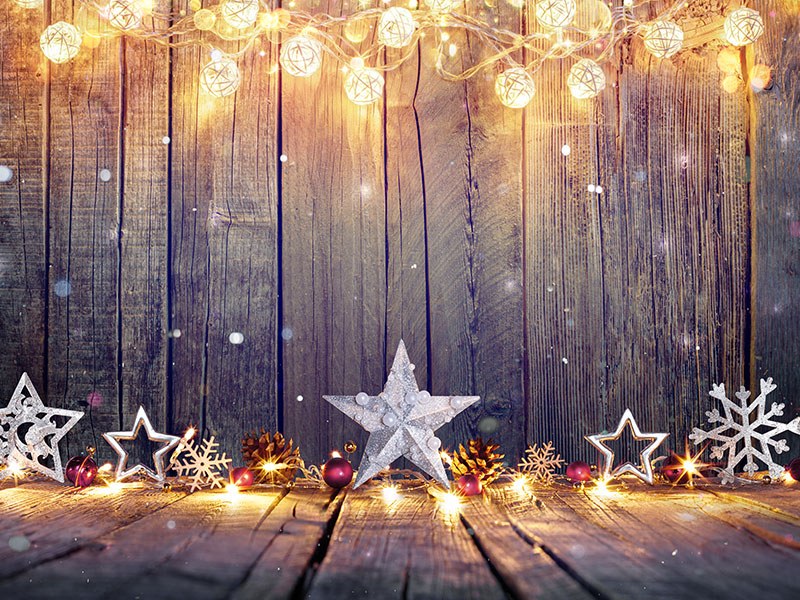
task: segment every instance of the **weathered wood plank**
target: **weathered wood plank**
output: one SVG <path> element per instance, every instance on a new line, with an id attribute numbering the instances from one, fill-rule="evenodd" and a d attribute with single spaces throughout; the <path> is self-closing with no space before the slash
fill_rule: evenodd
<path id="1" fill-rule="evenodd" d="M 304 593 L 308 599 L 323 598 L 328 600 L 366 596 L 386 598 L 505 598 L 504 593 L 460 522 L 458 515 L 446 516 L 438 510 L 435 501 L 423 490 L 401 490 L 402 498 L 387 507 L 377 486 L 366 486 L 348 494 L 345 499 L 325 557 Z"/>
<path id="2" fill-rule="evenodd" d="M 114 430 L 120 425 L 119 350 L 119 311 L 120 207 L 123 172 L 120 157 L 121 124 L 120 113 L 121 68 L 118 38 L 106 38 L 94 49 L 83 47 L 75 59 L 63 65 L 50 65 L 49 164 L 48 186 L 50 263 L 49 272 L 47 343 L 47 392 L 50 405 L 73 408 L 81 401 L 90 401 L 86 416 L 75 427 L 62 445 L 62 452 L 75 453 L 88 443 L 99 445 L 99 432 Z M 72 0 L 51 0 L 51 21 L 72 20 L 76 13 Z"/>
<path id="3" fill-rule="evenodd" d="M 771 68 L 774 84 L 770 89 L 757 93 L 751 92 L 749 98 L 753 110 L 750 143 L 752 178 L 753 283 L 751 301 L 753 322 L 752 337 L 751 389 L 757 387 L 759 377 L 772 376 L 779 388 L 769 397 L 773 401 L 786 403 L 785 415 L 787 419 L 800 415 L 800 370 L 797 363 L 796 319 L 800 305 L 800 212 L 798 208 L 798 179 L 800 171 L 800 153 L 797 149 L 800 129 L 800 49 L 796 42 L 798 35 L 798 5 L 770 0 L 759 0 L 751 5 L 765 17 L 766 33 L 753 47 L 747 47 L 746 63 L 749 69 L 755 64 L 765 64 Z M 792 451 L 785 456 L 797 456 L 800 452 L 800 436 L 787 436 Z"/>
<path id="4" fill-rule="evenodd" d="M 223 99 L 212 99 L 197 88 L 198 73 L 209 57 L 195 49 L 174 50 L 173 139 L 173 328 L 182 330 L 180 337 L 172 337 L 174 364 L 173 421 L 178 430 L 191 423 L 201 424 L 206 435 L 217 435 L 222 450 L 234 457 L 239 455 L 241 434 L 252 428 L 277 428 L 277 283 L 278 273 L 277 118 L 278 77 L 269 71 L 277 59 L 277 46 L 264 42 L 264 58 L 255 49 L 239 60 L 243 83 L 235 94 Z"/>
<path id="5" fill-rule="evenodd" d="M 169 411 L 167 392 L 167 309 L 167 255 L 169 224 L 169 49 L 156 44 L 125 40 L 122 45 L 123 85 L 122 119 L 123 123 L 121 146 L 123 155 L 120 248 L 120 304 L 121 416 L 123 428 L 129 428 L 139 407 L 144 406 L 153 424 L 163 432 L 169 425 Z M 160 13 L 168 13 L 171 8 L 171 0 L 160 0 L 153 8 Z M 131 459 L 147 460 L 134 449 Z M 166 26 L 155 20 L 155 26 Z"/>
<path id="6" fill-rule="evenodd" d="M 786 486 L 779 484 L 767 486 L 761 485 L 751 485 L 730 489 L 711 489 L 707 487 L 702 488 L 729 500 L 741 502 L 749 505 L 753 505 L 780 515 L 785 515 L 800 519 L 800 496 L 797 482 Z"/>
<path id="7" fill-rule="evenodd" d="M 711 508 L 719 512 L 726 501 L 697 490 L 657 489 L 604 496 L 570 489 L 536 491 L 543 506 L 534 510 L 529 499 L 515 501 L 509 488 L 497 493 L 509 511 L 509 517 L 521 535 L 542 548 L 597 594 L 610 598 L 639 597 L 642 593 L 673 598 L 719 597 L 748 598 L 767 589 L 779 595 L 797 594 L 799 583 L 790 577 L 777 582 L 772 575 L 776 569 L 785 571 L 798 559 L 798 553 L 785 546 L 772 546 L 752 534 L 717 518 Z M 748 564 L 748 577 L 741 577 L 741 564 Z M 797 529 L 793 524 L 787 531 Z"/>
<path id="8" fill-rule="evenodd" d="M 458 417 L 453 423 L 439 430 L 445 446 L 451 447 L 479 433 L 499 441 L 512 463 L 522 452 L 524 439 L 519 417 L 524 414 L 523 368 L 522 221 L 522 112 L 504 108 L 494 93 L 494 70 L 486 69 L 468 82 L 444 83 L 434 70 L 434 36 L 428 36 L 421 42 L 422 63 L 415 103 L 419 117 L 419 146 L 425 186 L 431 354 L 429 369 L 434 394 L 477 394 L 482 401 Z M 459 33 L 452 33 L 457 52 L 451 60 L 451 71 L 469 67 L 487 50 Z M 474 3 L 466 8 L 489 19 L 495 16 L 503 26 L 520 31 L 521 11 L 501 2 L 494 9 L 486 10 Z"/>
<path id="9" fill-rule="evenodd" d="M 36 386 L 44 386 L 44 365 L 46 277 L 45 188 L 45 136 L 42 128 L 47 70 L 43 57 L 32 48 L 32 41 L 38 39 L 44 22 L 41 10 L 25 10 L 12 2 L 5 2 L 0 10 L 0 120 L 0 165 L 10 170 L 11 179 L 0 182 L 0 337 L 5 347 L 0 363 L 0 404 L 5 405 L 22 373 L 27 371 Z"/>
<path id="10" fill-rule="evenodd" d="M 299 441 L 307 462 L 317 463 L 325 459 L 329 451 L 351 438 L 359 442 L 366 439 L 361 428 L 321 398 L 323 394 L 377 393 L 383 388 L 387 353 L 392 356 L 398 340 L 386 341 L 386 227 L 383 155 L 383 102 L 360 108 L 345 98 L 341 68 L 326 55 L 320 70 L 308 79 L 282 75 L 282 151 L 287 160 L 282 165 L 283 386 L 285 433 Z M 346 15 L 358 8 L 358 2 L 309 2 L 297 2 L 297 8 Z"/>
<path id="11" fill-rule="evenodd" d="M 31 544 L 28 550 L 16 551 L 8 544 L 0 544 L 0 592 L 6 593 L 4 587 L 13 576 L 59 557 L 68 555 L 89 544 L 96 538 L 153 513 L 181 498 L 182 494 L 169 494 L 156 490 L 131 491 L 127 485 L 125 492 L 114 492 L 106 486 L 97 486 L 84 490 L 56 486 L 51 483 L 29 483 L 22 487 L 5 489 L 0 497 L 0 529 L 5 540 L 15 536 L 23 536 Z M 27 583 L 27 576 L 19 578 Z"/>

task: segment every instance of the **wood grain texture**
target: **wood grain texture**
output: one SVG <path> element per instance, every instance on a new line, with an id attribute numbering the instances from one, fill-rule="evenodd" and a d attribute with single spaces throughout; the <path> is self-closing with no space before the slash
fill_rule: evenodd
<path id="1" fill-rule="evenodd" d="M 273 429 L 278 426 L 277 377 L 277 203 L 277 118 L 278 76 L 270 73 L 270 67 L 277 59 L 277 47 L 265 43 L 263 58 L 256 49 L 239 62 L 243 82 L 236 93 L 221 100 L 211 97 L 198 88 L 198 72 L 209 59 L 206 53 L 190 48 L 173 51 L 172 275 L 173 426 L 177 431 L 191 424 L 201 425 L 204 435 L 216 435 L 223 451 L 234 457 L 239 456 L 241 434 L 258 426 Z"/>
<path id="2" fill-rule="evenodd" d="M 360 427 L 322 399 L 323 394 L 379 393 L 385 382 L 387 353 L 393 356 L 397 340 L 386 346 L 386 214 L 384 192 L 383 131 L 383 102 L 357 107 L 345 97 L 341 67 L 326 56 L 321 69 L 309 78 L 282 77 L 282 153 L 287 157 L 282 166 L 282 299 L 283 387 L 285 434 L 298 440 L 305 459 L 310 462 L 324 461 L 330 451 L 353 438 L 362 449 L 366 438 Z M 355 10 L 357 2 L 297 2 L 297 8 L 344 15 Z"/>
<path id="3" fill-rule="evenodd" d="M 419 115 L 419 149 L 425 185 L 431 354 L 429 368 L 433 394 L 478 394 L 482 400 L 439 431 L 445 446 L 452 447 L 479 433 L 500 442 L 511 460 L 521 453 L 524 441 L 521 424 L 524 413 L 522 324 L 523 318 L 521 224 L 522 214 L 522 113 L 503 108 L 493 91 L 494 71 L 489 68 L 467 82 L 444 83 L 435 71 L 434 41 L 429 37 L 421 43 L 422 62 L 414 104 Z M 483 49 L 456 33 L 452 40 L 459 50 L 445 66 L 455 72 L 482 58 Z M 505 3 L 497 3 L 495 10 L 483 12 L 485 18 L 497 17 L 503 26 L 520 31 L 520 12 Z M 481 8 L 474 3 L 467 8 L 477 13 Z"/>
<path id="4" fill-rule="evenodd" d="M 800 50 L 794 41 L 798 36 L 798 5 L 778 1 L 760 0 L 753 6 L 768 16 L 766 33 L 753 48 L 748 50 L 745 64 L 750 70 L 754 64 L 765 64 L 772 69 L 773 85 L 769 90 L 748 94 L 752 112 L 750 156 L 753 206 L 752 210 L 753 252 L 752 312 L 753 321 L 751 389 L 757 389 L 758 378 L 773 377 L 778 387 L 770 396 L 771 401 L 786 403 L 785 419 L 800 415 L 800 373 L 797 358 L 796 318 L 800 309 L 800 213 L 798 207 L 798 174 L 800 170 L 800 154 L 797 149 L 800 138 Z M 786 436 L 791 450 L 786 456 L 796 457 L 800 451 L 800 436 Z"/>
<path id="5" fill-rule="evenodd" d="M 46 134 L 42 126 L 43 121 L 47 67 L 39 53 L 30 51 L 28 41 L 30 33 L 43 28 L 42 12 L 23 9 L 8 1 L 0 9 L 0 124 L 0 165 L 10 169 L 11 179 L 0 184 L 0 337 L 6 349 L 0 364 L 0 398 L 10 397 L 22 372 L 27 372 L 42 395 L 46 391 L 44 369 L 46 277 L 46 244 L 45 221 L 46 213 L 44 169 L 45 162 Z"/>
<path id="6" fill-rule="evenodd" d="M 121 391 L 119 379 L 120 346 L 119 342 L 120 208 L 122 190 L 121 119 L 120 115 L 121 83 L 120 41 L 111 37 L 94 49 L 83 48 L 76 58 L 66 64 L 50 65 L 49 139 L 48 208 L 50 262 L 49 269 L 47 344 L 47 398 L 50 405 L 71 408 L 90 399 L 93 404 L 62 445 L 62 452 L 77 454 L 89 442 L 99 447 L 99 432 L 117 430 L 121 421 Z M 76 13 L 71 0 L 51 0 L 51 21 L 72 20 Z"/>

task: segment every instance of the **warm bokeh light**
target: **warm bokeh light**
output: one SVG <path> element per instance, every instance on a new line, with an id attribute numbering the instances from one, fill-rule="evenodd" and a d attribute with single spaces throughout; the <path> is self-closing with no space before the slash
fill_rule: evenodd
<path id="1" fill-rule="evenodd" d="M 289 39 L 283 44 L 280 55 L 280 62 L 283 68 L 288 74 L 299 77 L 308 77 L 314 74 L 321 66 L 323 49 L 322 44 L 315 39 L 306 35 L 299 35 Z"/>
<path id="2" fill-rule="evenodd" d="M 59 64 L 67 62 L 76 56 L 80 48 L 82 38 L 80 33 L 77 28 L 70 24 L 63 21 L 59 21 L 47 27 L 41 35 L 40 40 L 40 46 L 45 56 L 54 63 Z"/>
<path id="3" fill-rule="evenodd" d="M 346 76 L 344 84 L 346 94 L 351 101 L 358 105 L 369 105 L 374 103 L 381 99 L 383 93 L 384 81 L 383 76 L 377 70 L 370 68 L 363 68 L 359 69 L 351 68 Z"/>
<path id="4" fill-rule="evenodd" d="M 668 58 L 676 54 L 683 47 L 684 33 L 681 27 L 676 23 L 672 21 L 663 20 L 653 22 L 648 26 L 644 35 L 644 44 L 646 49 L 657 58 Z"/>
<path id="5" fill-rule="evenodd" d="M 534 95 L 535 91 L 535 86 L 532 78 L 524 68 L 520 67 L 513 67 L 504 71 L 497 76 L 495 83 L 495 91 L 502 104 L 511 108 L 524 108 L 530 102 Z"/>
<path id="6" fill-rule="evenodd" d="M 200 74 L 200 86 L 205 93 L 218 98 L 224 97 L 235 93 L 240 84 L 240 73 L 236 62 L 232 59 L 224 56 L 220 56 L 216 53 L 212 53 L 212 60 L 208 63 L 203 68 Z"/>
<path id="7" fill-rule="evenodd" d="M 225 0 L 221 6 L 221 14 L 224 21 L 232 27 L 239 30 L 251 27 L 255 24 L 258 14 L 260 6 L 258 0 Z"/>
<path id="8" fill-rule="evenodd" d="M 399 500 L 401 496 L 396 486 L 387 486 L 382 489 L 382 495 L 383 499 L 386 504 L 391 504 Z"/>
<path id="9" fill-rule="evenodd" d="M 758 11 L 746 7 L 742 7 L 732 11 L 726 18 L 724 25 L 725 36 L 728 42 L 735 46 L 743 46 L 755 42 L 764 32 L 764 25 L 763 20 Z"/>
<path id="10" fill-rule="evenodd" d="M 572 24 L 576 14 L 577 6 L 575 0 L 540 0 L 536 3 L 535 12 L 536 20 L 543 28 L 556 29 L 567 27 Z"/>

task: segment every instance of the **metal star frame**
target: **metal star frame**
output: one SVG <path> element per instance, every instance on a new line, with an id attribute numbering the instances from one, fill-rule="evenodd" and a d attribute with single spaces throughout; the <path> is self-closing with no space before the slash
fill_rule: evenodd
<path id="1" fill-rule="evenodd" d="M 128 431 L 103 433 L 103 437 L 119 456 L 115 473 L 117 480 L 122 480 L 140 472 L 159 482 L 163 482 L 165 477 L 164 468 L 164 457 L 177 446 L 181 439 L 180 437 L 156 432 L 153 427 L 143 407 L 139 406 L 132 430 Z M 127 468 L 128 454 L 122 447 L 118 440 L 132 441 L 136 440 L 143 425 L 149 441 L 164 443 L 163 447 L 152 453 L 155 471 L 145 465 L 138 463 L 131 468 Z"/>
<path id="2" fill-rule="evenodd" d="M 16 467 L 35 471 L 63 483 L 64 476 L 58 443 L 85 413 L 64 409 L 49 408 L 44 406 L 27 373 L 23 373 L 8 405 L 4 409 L 0 409 L 0 463 L 8 464 L 11 459 Z M 11 475 L 11 469 L 2 469 L 0 473 L 0 480 Z M 67 419 L 64 424 L 58 425 L 54 420 L 55 416 Z M 40 462 L 52 458 L 52 468 Z"/>
<path id="3" fill-rule="evenodd" d="M 630 410 L 626 409 L 614 433 L 606 434 L 585 435 L 585 439 L 602 453 L 604 457 L 603 475 L 606 479 L 628 473 L 632 474 L 648 484 L 653 485 L 654 478 L 651 460 L 651 456 L 658 446 L 668 437 L 668 433 L 642 433 L 639 428 Z M 634 439 L 640 441 L 653 440 L 640 454 L 640 469 L 629 461 L 613 468 L 616 453 L 604 444 L 604 442 L 619 439 L 626 426 L 630 426 Z"/>
<path id="4" fill-rule="evenodd" d="M 459 413 L 479 400 L 479 396 L 432 396 L 426 391 L 420 391 L 413 373 L 414 366 L 410 363 L 404 343 L 401 339 L 383 392 L 375 397 L 362 392 L 354 396 L 323 396 L 326 400 L 362 426 L 370 435 L 359 467 L 354 489 L 390 465 L 396 458 L 405 457 L 449 489 L 446 472 L 440 456 L 441 440 L 434 435 L 434 431 L 451 420 Z"/>

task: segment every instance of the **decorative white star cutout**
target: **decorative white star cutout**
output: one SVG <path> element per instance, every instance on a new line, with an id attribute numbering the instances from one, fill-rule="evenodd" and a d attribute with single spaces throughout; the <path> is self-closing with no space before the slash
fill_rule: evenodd
<path id="1" fill-rule="evenodd" d="M 628 473 L 632 474 L 649 484 L 653 485 L 654 479 L 651 461 L 651 456 L 658 446 L 668 437 L 668 433 L 642 433 L 639 428 L 630 410 L 626 409 L 619 423 L 617 428 L 613 434 L 598 434 L 585 436 L 585 439 L 601 452 L 604 457 L 603 475 L 605 479 Z M 636 466 L 629 461 L 614 467 L 615 457 L 614 451 L 607 447 L 604 442 L 619 439 L 626 425 L 630 426 L 634 440 L 638 441 L 653 440 L 640 454 L 640 465 Z"/>
<path id="2" fill-rule="evenodd" d="M 27 373 L 23 373 L 7 407 L 0 410 L 0 463 L 7 465 L 13 463 L 15 467 L 35 471 L 63 483 L 64 476 L 58 443 L 85 413 L 79 411 L 51 408 L 44 406 Z M 13 469 L 1 469 L 0 480 L 11 475 Z M 55 417 L 64 417 L 67 421 L 59 426 L 55 421 Z M 52 458 L 52 467 L 48 466 L 48 460 Z"/>
<path id="3" fill-rule="evenodd" d="M 116 469 L 116 480 L 123 480 L 137 473 L 141 472 L 153 479 L 160 482 L 164 481 L 165 476 L 164 469 L 164 457 L 177 446 L 181 439 L 180 437 L 156 432 L 153 427 L 143 407 L 139 406 L 132 430 L 123 432 L 111 432 L 103 433 L 103 437 L 119 456 Z M 161 448 L 152 453 L 155 472 L 148 466 L 138 463 L 131 468 L 127 468 L 128 454 L 122 447 L 118 440 L 135 441 L 142 426 L 145 428 L 148 440 L 152 442 L 159 442 L 164 444 Z"/>
<path id="4" fill-rule="evenodd" d="M 370 396 L 363 392 L 353 396 L 323 396 L 326 400 L 362 426 L 370 435 L 359 467 L 354 489 L 390 465 L 396 458 L 405 457 L 449 489 L 447 475 L 439 453 L 442 441 L 434 435 L 434 431 L 453 419 L 456 415 L 479 400 L 479 396 L 432 396 L 426 391 L 420 391 L 413 373 L 414 366 L 410 363 L 404 343 L 401 339 L 383 392 L 377 396 Z"/>

